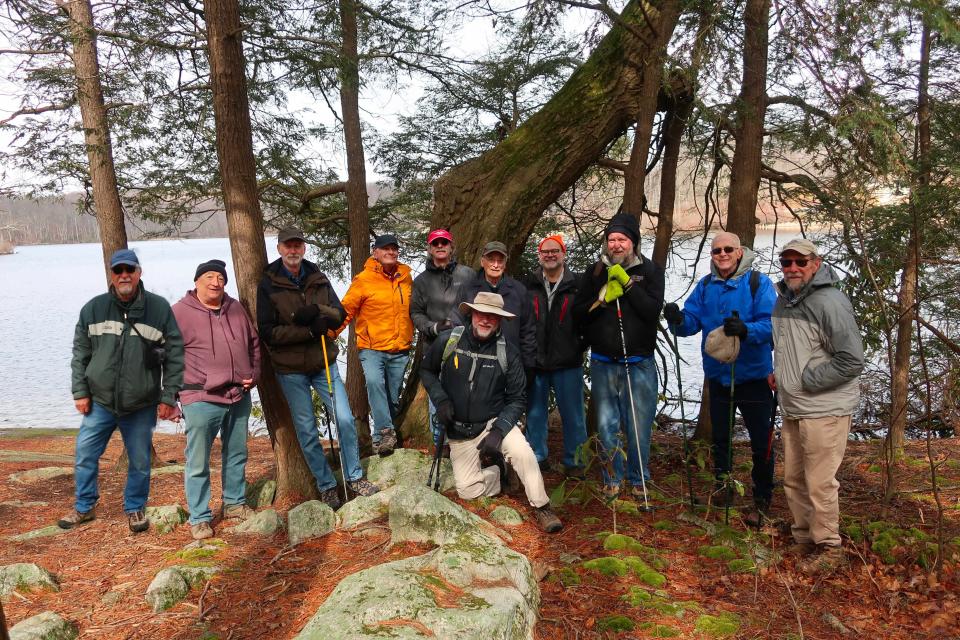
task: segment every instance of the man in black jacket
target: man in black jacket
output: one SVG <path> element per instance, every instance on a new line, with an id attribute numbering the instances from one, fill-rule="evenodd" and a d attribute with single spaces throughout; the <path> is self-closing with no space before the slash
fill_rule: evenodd
<path id="1" fill-rule="evenodd" d="M 566 249 L 561 235 L 552 235 L 542 240 L 537 248 L 540 268 L 527 277 L 525 283 L 532 300 L 533 313 L 536 325 L 536 358 L 532 381 L 528 381 L 527 416 L 527 437 L 536 455 L 542 471 L 548 469 L 547 424 L 550 391 L 553 390 L 562 421 L 564 452 L 562 461 L 565 474 L 582 477 L 584 464 L 576 459 L 576 451 L 586 440 L 583 385 L 583 362 L 584 348 L 579 329 L 574 320 L 573 307 L 577 286 L 577 276 L 564 268 Z"/>
<path id="2" fill-rule="evenodd" d="M 650 479 L 649 449 L 658 389 L 658 379 L 654 355 L 660 312 L 663 303 L 665 280 L 663 269 L 639 253 L 639 224 L 634 215 L 619 213 L 611 219 L 605 231 L 605 244 L 600 260 L 581 277 L 574 307 L 575 316 L 591 349 L 592 396 L 597 408 L 598 432 L 605 461 L 612 461 L 613 475 L 603 469 L 604 493 L 611 498 L 618 496 L 624 477 L 624 457 L 627 461 L 626 476 L 634 496 L 642 495 L 644 482 Z M 626 428 L 626 439 L 621 433 L 621 424 Z"/>
<path id="3" fill-rule="evenodd" d="M 413 282 L 410 310 L 412 320 L 423 343 L 423 354 L 429 349 L 439 333 L 451 328 L 452 324 L 448 318 L 454 306 L 460 287 L 474 277 L 474 271 L 464 265 L 458 264 L 454 256 L 454 239 L 447 229 L 437 229 L 430 232 L 427 238 L 427 258 L 424 271 L 417 276 Z M 440 447 L 442 430 L 436 421 L 435 408 L 432 401 L 428 401 L 429 415 L 435 445 Z"/>
<path id="4" fill-rule="evenodd" d="M 494 459 L 502 456 L 516 471 L 522 483 L 538 524 L 549 533 L 559 531 L 562 525 L 553 512 L 534 453 L 515 424 L 524 410 L 525 377 L 518 350 L 504 339 L 499 329 L 502 318 L 513 319 L 513 314 L 504 310 L 504 299 L 498 294 L 479 292 L 472 303 L 462 303 L 458 311 L 469 320 L 469 325 L 442 333 L 434 343 L 422 364 L 421 378 L 435 406 L 439 422 L 444 426 L 451 448 L 450 456 L 458 495 L 464 499 L 498 495 L 501 485 L 501 473 L 496 465 L 483 465 L 481 458 Z"/>

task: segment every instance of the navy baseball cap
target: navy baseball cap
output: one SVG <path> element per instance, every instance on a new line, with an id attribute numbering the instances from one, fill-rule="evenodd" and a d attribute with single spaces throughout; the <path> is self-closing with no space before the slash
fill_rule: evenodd
<path id="1" fill-rule="evenodd" d="M 121 264 L 139 267 L 140 265 L 138 258 L 134 251 L 130 249 L 121 249 L 114 252 L 111 257 L 110 264 L 111 268 Z"/>

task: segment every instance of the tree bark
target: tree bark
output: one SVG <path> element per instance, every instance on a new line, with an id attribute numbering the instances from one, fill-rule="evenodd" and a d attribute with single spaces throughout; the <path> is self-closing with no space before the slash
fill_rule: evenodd
<path id="1" fill-rule="evenodd" d="M 743 76 L 740 96 L 738 101 L 735 136 L 736 144 L 731 170 L 731 179 L 728 201 L 726 230 L 738 235 L 742 245 L 752 247 L 755 237 L 756 219 L 766 105 L 766 87 L 768 56 L 768 28 L 770 0 L 747 0 L 745 14 L 743 66 Z"/>
<path id="2" fill-rule="evenodd" d="M 0 602 L 0 640 L 9 640 L 9 635 L 7 631 L 7 627 L 4 613 L 2 605 L 2 602 Z"/>
<path id="3" fill-rule="evenodd" d="M 370 253 L 369 201 L 366 186 L 365 161 L 359 109 L 359 70 L 357 17 L 355 0 L 339 0 L 342 35 L 340 78 L 340 95 L 348 171 L 346 192 L 349 223 L 349 236 L 351 255 L 351 275 L 355 276 L 361 272 Z M 347 391 L 353 413 L 359 425 L 366 425 L 369 409 L 365 381 L 359 360 L 356 344 L 355 326 L 351 324 L 348 342 Z M 369 437 L 369 429 L 357 429 L 363 440 Z"/>
<path id="4" fill-rule="evenodd" d="M 565 84 L 542 108 L 491 150 L 450 170 L 434 186 L 434 210 L 430 226 L 450 228 L 456 237 L 462 264 L 477 263 L 481 246 L 492 238 L 504 241 L 512 255 L 520 252 L 541 213 L 573 183 L 636 118 L 646 67 L 659 62 L 657 43 L 662 32 L 669 31 L 674 20 L 675 5 L 668 1 L 660 7 L 641 0 L 632 0 L 594 51 Z"/>
<path id="5" fill-rule="evenodd" d="M 677 99 L 668 111 L 663 126 L 664 146 L 660 183 L 660 195 L 654 246 L 651 258 L 653 262 L 665 269 L 673 232 L 673 223 L 675 207 L 677 175 L 684 131 L 693 108 L 693 94 L 685 93 Z"/>
<path id="6" fill-rule="evenodd" d="M 96 38 L 90 0 L 72 0 L 62 4 L 70 19 L 74 67 L 77 85 L 77 96 L 89 165 L 89 169 L 95 212 L 98 225 L 105 267 L 105 275 L 109 286 L 109 258 L 115 250 L 127 248 L 127 238 L 124 223 L 124 215 L 117 185 L 111 138 L 100 77 Z"/>
<path id="7" fill-rule="evenodd" d="M 216 129 L 216 145 L 232 254 L 240 299 L 252 317 L 256 317 L 256 291 L 267 260 L 257 188 L 248 98 L 241 38 L 242 33 L 237 0 L 207 0 L 204 5 Z M 277 464 L 277 495 L 280 500 L 295 501 L 301 497 L 313 498 L 318 495 L 313 477 L 305 462 L 294 432 L 289 411 L 269 361 L 265 356 L 258 388 Z"/>

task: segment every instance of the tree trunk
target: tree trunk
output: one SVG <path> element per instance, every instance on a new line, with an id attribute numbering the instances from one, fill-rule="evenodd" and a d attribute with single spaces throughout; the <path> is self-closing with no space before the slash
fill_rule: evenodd
<path id="1" fill-rule="evenodd" d="M 766 105 L 766 86 L 768 55 L 768 27 L 770 0 L 747 0 L 745 12 L 743 67 L 742 86 L 737 108 L 736 145 L 732 162 L 730 187 L 728 201 L 726 230 L 738 235 L 742 245 L 752 247 L 755 236 L 756 219 Z"/>
<path id="2" fill-rule="evenodd" d="M 84 133 L 95 212 L 99 229 L 108 286 L 111 281 L 106 267 L 113 252 L 127 247 L 123 210 L 119 195 L 109 127 L 100 78 L 96 38 L 90 0 L 71 0 L 61 5 L 70 17 L 70 25 L 73 44 L 73 57 L 77 87 L 77 96 Z"/>
<path id="3" fill-rule="evenodd" d="M 355 276 L 361 272 L 369 255 L 370 235 L 364 152 L 358 100 L 359 86 L 358 30 L 355 0 L 339 0 L 342 35 L 340 82 L 340 95 L 348 171 L 346 192 L 349 224 L 349 236 L 351 255 L 351 275 Z M 347 391 L 353 413 L 360 426 L 366 423 L 369 411 L 365 382 L 356 347 L 355 325 L 351 324 L 348 343 Z M 368 429 L 357 429 L 362 439 L 369 437 Z"/>
<path id="4" fill-rule="evenodd" d="M 429 422 L 429 412 L 427 404 L 427 393 L 420 383 L 419 370 L 424 353 L 424 341 L 419 340 L 411 360 L 410 371 L 408 375 L 400 402 L 401 412 L 397 420 L 399 434 L 405 446 L 425 447 L 432 445 L 432 432 Z"/>
<path id="5" fill-rule="evenodd" d="M 659 8 L 641 0 L 631 0 L 614 25 L 587 60 L 579 67 L 565 84 L 542 108 L 491 150 L 450 170 L 437 181 L 434 188 L 434 210 L 430 226 L 450 228 L 457 239 L 458 251 L 464 264 L 476 264 L 482 244 L 494 238 L 504 241 L 512 255 L 519 253 L 541 213 L 573 183 L 636 118 L 645 69 L 652 64 L 659 64 L 658 42 L 662 33 L 670 30 L 676 19 L 676 2 L 669 0 Z"/>
<path id="6" fill-rule="evenodd" d="M 241 37 L 242 33 L 237 0 L 207 0 L 204 5 L 216 129 L 216 144 L 233 259 L 240 299 L 252 317 L 256 317 L 256 290 L 267 261 L 256 181 L 256 172 Z M 280 500 L 296 501 L 300 496 L 309 498 L 318 496 L 315 482 L 305 462 L 294 432 L 288 408 L 268 358 L 264 356 L 262 373 L 258 388 L 277 464 L 277 495 Z"/>
<path id="7" fill-rule="evenodd" d="M 655 242 L 651 258 L 653 262 L 665 269 L 673 232 L 673 222 L 675 206 L 677 174 L 684 130 L 693 107 L 693 94 L 684 94 L 669 108 L 663 125 L 664 147 L 661 170 L 659 206 L 658 210 Z"/>
<path id="8" fill-rule="evenodd" d="M 4 613 L 2 605 L 2 602 L 0 602 L 0 640 L 9 640 L 9 636 L 7 631 L 7 627 Z"/>

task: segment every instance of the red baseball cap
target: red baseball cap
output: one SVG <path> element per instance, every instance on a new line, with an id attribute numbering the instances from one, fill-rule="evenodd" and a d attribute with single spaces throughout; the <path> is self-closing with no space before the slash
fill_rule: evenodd
<path id="1" fill-rule="evenodd" d="M 453 238 L 449 231 L 445 229 L 439 228 L 441 229 L 436 229 L 430 232 L 427 238 L 427 243 L 430 244 L 437 239 L 445 239 L 451 243 L 453 243 Z"/>

